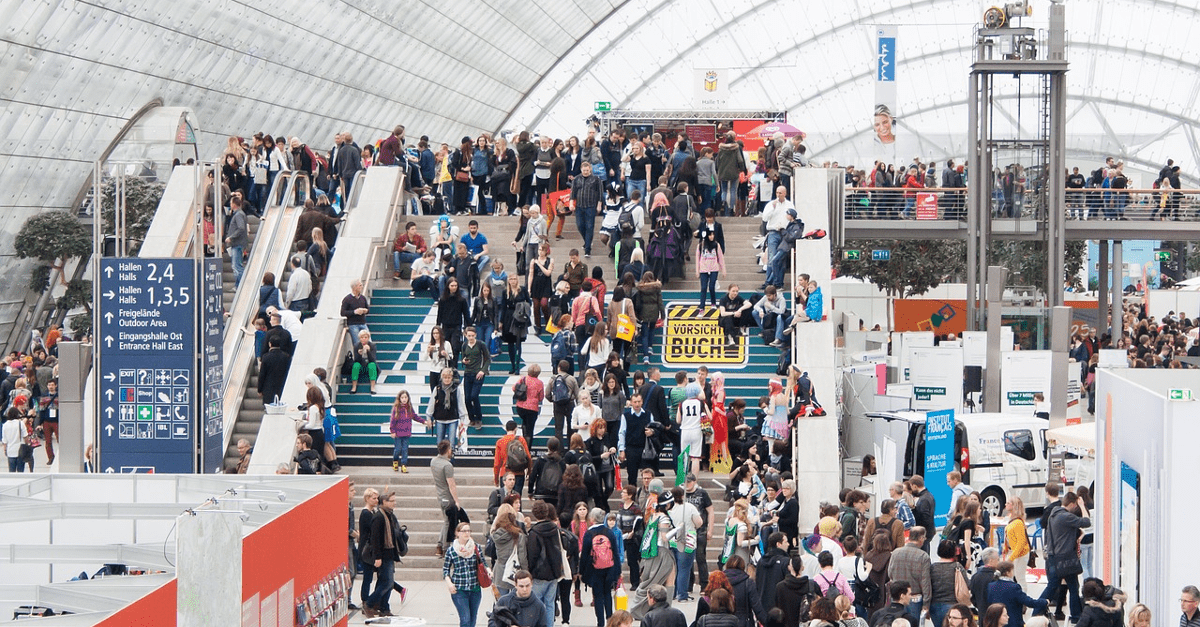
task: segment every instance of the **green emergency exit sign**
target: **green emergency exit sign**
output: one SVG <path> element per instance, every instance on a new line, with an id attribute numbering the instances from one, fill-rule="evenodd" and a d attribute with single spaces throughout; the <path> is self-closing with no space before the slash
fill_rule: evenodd
<path id="1" fill-rule="evenodd" d="M 1176 401 L 1188 401 L 1193 400 L 1192 390 L 1188 389 L 1169 389 L 1169 400 Z"/>
<path id="2" fill-rule="evenodd" d="M 595 106 L 594 110 L 598 112 L 604 112 L 611 111 L 612 107 L 612 103 L 609 101 L 595 101 Z"/>

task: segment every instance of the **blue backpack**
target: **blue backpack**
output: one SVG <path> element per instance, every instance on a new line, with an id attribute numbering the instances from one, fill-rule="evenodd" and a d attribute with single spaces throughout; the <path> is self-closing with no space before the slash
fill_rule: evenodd
<path id="1" fill-rule="evenodd" d="M 331 407 L 325 408 L 325 416 L 323 422 L 323 429 L 325 441 L 335 445 L 337 440 L 342 434 L 335 409 Z"/>

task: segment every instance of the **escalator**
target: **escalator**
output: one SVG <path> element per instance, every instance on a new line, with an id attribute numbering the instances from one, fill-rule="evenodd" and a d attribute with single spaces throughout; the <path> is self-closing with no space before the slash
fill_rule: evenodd
<path id="1" fill-rule="evenodd" d="M 243 438 L 253 445 L 257 437 L 265 403 L 257 389 L 257 363 L 252 322 L 259 308 L 259 287 L 266 272 L 273 273 L 281 293 L 286 293 L 286 281 L 290 274 L 290 259 L 296 226 L 304 207 L 296 199 L 309 196 L 309 179 L 301 174 L 284 173 L 277 178 L 269 196 L 270 201 L 261 221 L 248 218 L 257 221 L 241 284 L 236 291 L 232 289 L 232 270 L 230 261 L 226 260 L 225 306 L 228 313 L 223 346 L 225 383 L 223 398 L 225 445 L 225 468 L 237 463 L 236 443 Z"/>

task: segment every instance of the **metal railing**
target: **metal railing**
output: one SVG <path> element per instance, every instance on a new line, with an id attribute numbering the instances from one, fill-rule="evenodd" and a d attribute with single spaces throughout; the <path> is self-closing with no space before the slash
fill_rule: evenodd
<path id="1" fill-rule="evenodd" d="M 1140 221 L 1161 220 L 1200 221 L 1200 189 L 1169 190 L 1147 189 L 1067 189 L 1065 214 L 1068 220 L 1121 220 Z M 967 204 L 967 188 L 888 188 L 846 187 L 843 207 L 845 220 L 966 220 Z M 989 196 L 992 218 L 1036 221 L 1046 218 L 1041 190 L 1025 189 L 1008 194 L 996 187 Z"/>

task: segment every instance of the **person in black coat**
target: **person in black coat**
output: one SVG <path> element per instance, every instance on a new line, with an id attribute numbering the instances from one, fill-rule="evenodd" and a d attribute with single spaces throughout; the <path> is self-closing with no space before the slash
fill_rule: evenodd
<path id="1" fill-rule="evenodd" d="M 740 627 L 751 627 L 756 623 L 766 623 L 767 616 L 761 602 L 761 598 L 754 580 L 745 572 L 746 562 L 740 555 L 734 555 L 726 562 L 724 571 L 733 589 L 735 605 L 735 614 L 738 618 Z"/>
<path id="2" fill-rule="evenodd" d="M 784 533 L 776 531 L 769 535 L 767 539 L 768 551 L 758 565 L 755 577 L 761 600 L 761 606 L 765 608 L 771 608 L 776 606 L 776 600 L 777 586 L 787 577 L 790 560 L 788 553 L 788 541 Z"/>
<path id="3" fill-rule="evenodd" d="M 269 404 L 282 395 L 291 362 L 291 355 L 283 351 L 278 337 L 273 336 L 267 338 L 268 350 L 262 357 L 259 369 L 257 388 L 262 397 L 264 403 Z"/>
<path id="4" fill-rule="evenodd" d="M 374 575 L 374 568 L 373 561 L 369 562 L 361 558 L 367 545 L 371 542 L 371 532 L 379 501 L 379 492 L 373 488 L 369 488 L 363 493 L 364 506 L 360 513 L 358 522 L 359 536 L 357 541 L 359 554 L 363 569 L 363 578 L 360 596 L 361 604 L 366 606 L 366 600 L 369 595 Z"/>
<path id="5" fill-rule="evenodd" d="M 982 616 L 991 603 L 988 596 L 988 587 L 997 577 L 996 567 L 999 562 L 999 553 L 997 549 L 989 547 L 983 550 L 979 558 L 981 565 L 977 571 L 971 578 L 968 585 L 971 593 L 972 603 L 978 615 Z"/>
<path id="6" fill-rule="evenodd" d="M 1118 589 L 1106 587 L 1101 579 L 1089 578 L 1084 583 L 1080 594 L 1085 602 L 1077 627 L 1122 627 L 1124 620 L 1123 610 L 1126 599 L 1126 595 Z"/>
<path id="7" fill-rule="evenodd" d="M 789 546 L 798 546 L 797 542 L 799 533 L 798 526 L 799 509 L 798 500 L 796 496 L 795 483 L 794 479 L 787 479 L 782 482 L 781 491 L 783 503 L 776 512 L 779 530 L 787 536 Z"/>
<path id="8" fill-rule="evenodd" d="M 442 330 L 447 341 L 449 341 L 454 351 L 455 364 L 462 345 L 463 329 L 470 324 L 470 317 L 468 304 L 460 288 L 459 279 L 452 277 L 447 281 L 438 303 L 438 309 L 436 323 Z"/>

